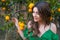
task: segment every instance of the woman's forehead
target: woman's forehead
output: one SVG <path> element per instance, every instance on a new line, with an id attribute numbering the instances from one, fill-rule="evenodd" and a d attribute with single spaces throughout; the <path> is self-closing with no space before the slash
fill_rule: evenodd
<path id="1" fill-rule="evenodd" d="M 34 6 L 33 11 L 38 11 L 38 9 L 39 8 L 35 7 Z"/>

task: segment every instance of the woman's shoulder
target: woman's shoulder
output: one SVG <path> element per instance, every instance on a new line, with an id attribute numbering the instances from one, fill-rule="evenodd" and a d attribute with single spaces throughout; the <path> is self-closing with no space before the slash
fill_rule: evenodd
<path id="1" fill-rule="evenodd" d="M 56 27 L 56 24 L 55 23 L 51 23 L 51 26 Z"/>
<path id="2" fill-rule="evenodd" d="M 51 28 L 52 32 L 56 34 L 57 30 L 57 28 L 55 24 L 53 23 L 51 23 Z"/>

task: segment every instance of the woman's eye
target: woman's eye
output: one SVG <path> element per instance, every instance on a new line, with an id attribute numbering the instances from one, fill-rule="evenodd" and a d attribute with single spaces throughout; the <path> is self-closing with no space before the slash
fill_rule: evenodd
<path id="1" fill-rule="evenodd" d="M 34 11 L 32 12 L 37 14 L 39 12 L 34 12 Z"/>

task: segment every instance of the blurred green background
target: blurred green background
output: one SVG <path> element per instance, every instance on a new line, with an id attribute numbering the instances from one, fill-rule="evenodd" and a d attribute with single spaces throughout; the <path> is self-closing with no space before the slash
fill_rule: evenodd
<path id="1" fill-rule="evenodd" d="M 50 3 L 51 8 L 50 6 L 51 10 L 51 15 L 52 19 L 51 17 L 51 22 L 54 22 L 59 30 L 60 26 L 60 20 L 59 22 L 60 18 L 60 0 L 0 0 L 0 40 L 22 40 L 18 33 L 16 28 L 14 24 L 11 19 L 13 18 L 11 17 L 14 17 L 19 18 L 17 19 L 21 22 L 24 22 L 25 26 L 27 26 L 28 19 L 29 20 L 33 19 L 32 18 L 31 14 L 32 16 L 32 12 L 30 11 L 33 11 L 28 9 L 30 9 L 29 6 L 31 3 L 36 4 L 34 3 L 41 1 L 39 2 L 45 1 L 49 3 Z M 60 34 L 58 29 L 58 31 L 59 36 Z"/>

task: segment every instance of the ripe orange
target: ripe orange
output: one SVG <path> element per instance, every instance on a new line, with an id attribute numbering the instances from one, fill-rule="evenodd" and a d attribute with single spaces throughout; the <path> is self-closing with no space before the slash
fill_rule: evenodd
<path id="1" fill-rule="evenodd" d="M 34 3 L 30 3 L 28 7 L 31 8 L 34 6 Z"/>
<path id="2" fill-rule="evenodd" d="M 51 10 L 52 13 L 54 13 L 54 10 Z"/>
<path id="3" fill-rule="evenodd" d="M 18 23 L 20 30 L 24 30 L 24 23 L 22 22 L 18 22 Z"/>
<path id="4" fill-rule="evenodd" d="M 32 12 L 32 9 L 27 10 L 30 12 Z"/>
<path id="5" fill-rule="evenodd" d="M 5 2 L 7 0 L 2 0 L 0 1 Z"/>
<path id="6" fill-rule="evenodd" d="M 3 6 L 2 10 L 6 10 L 5 6 L 4 8 Z"/>
<path id="7" fill-rule="evenodd" d="M 54 20 L 53 19 L 52 15 L 50 18 L 50 21 Z"/>
<path id="8" fill-rule="evenodd" d="M 60 12 L 60 8 L 58 8 L 58 12 Z"/>
<path id="9" fill-rule="evenodd" d="M 7 21 L 11 19 L 10 18 L 9 16 L 5 16 L 5 18 Z"/>

